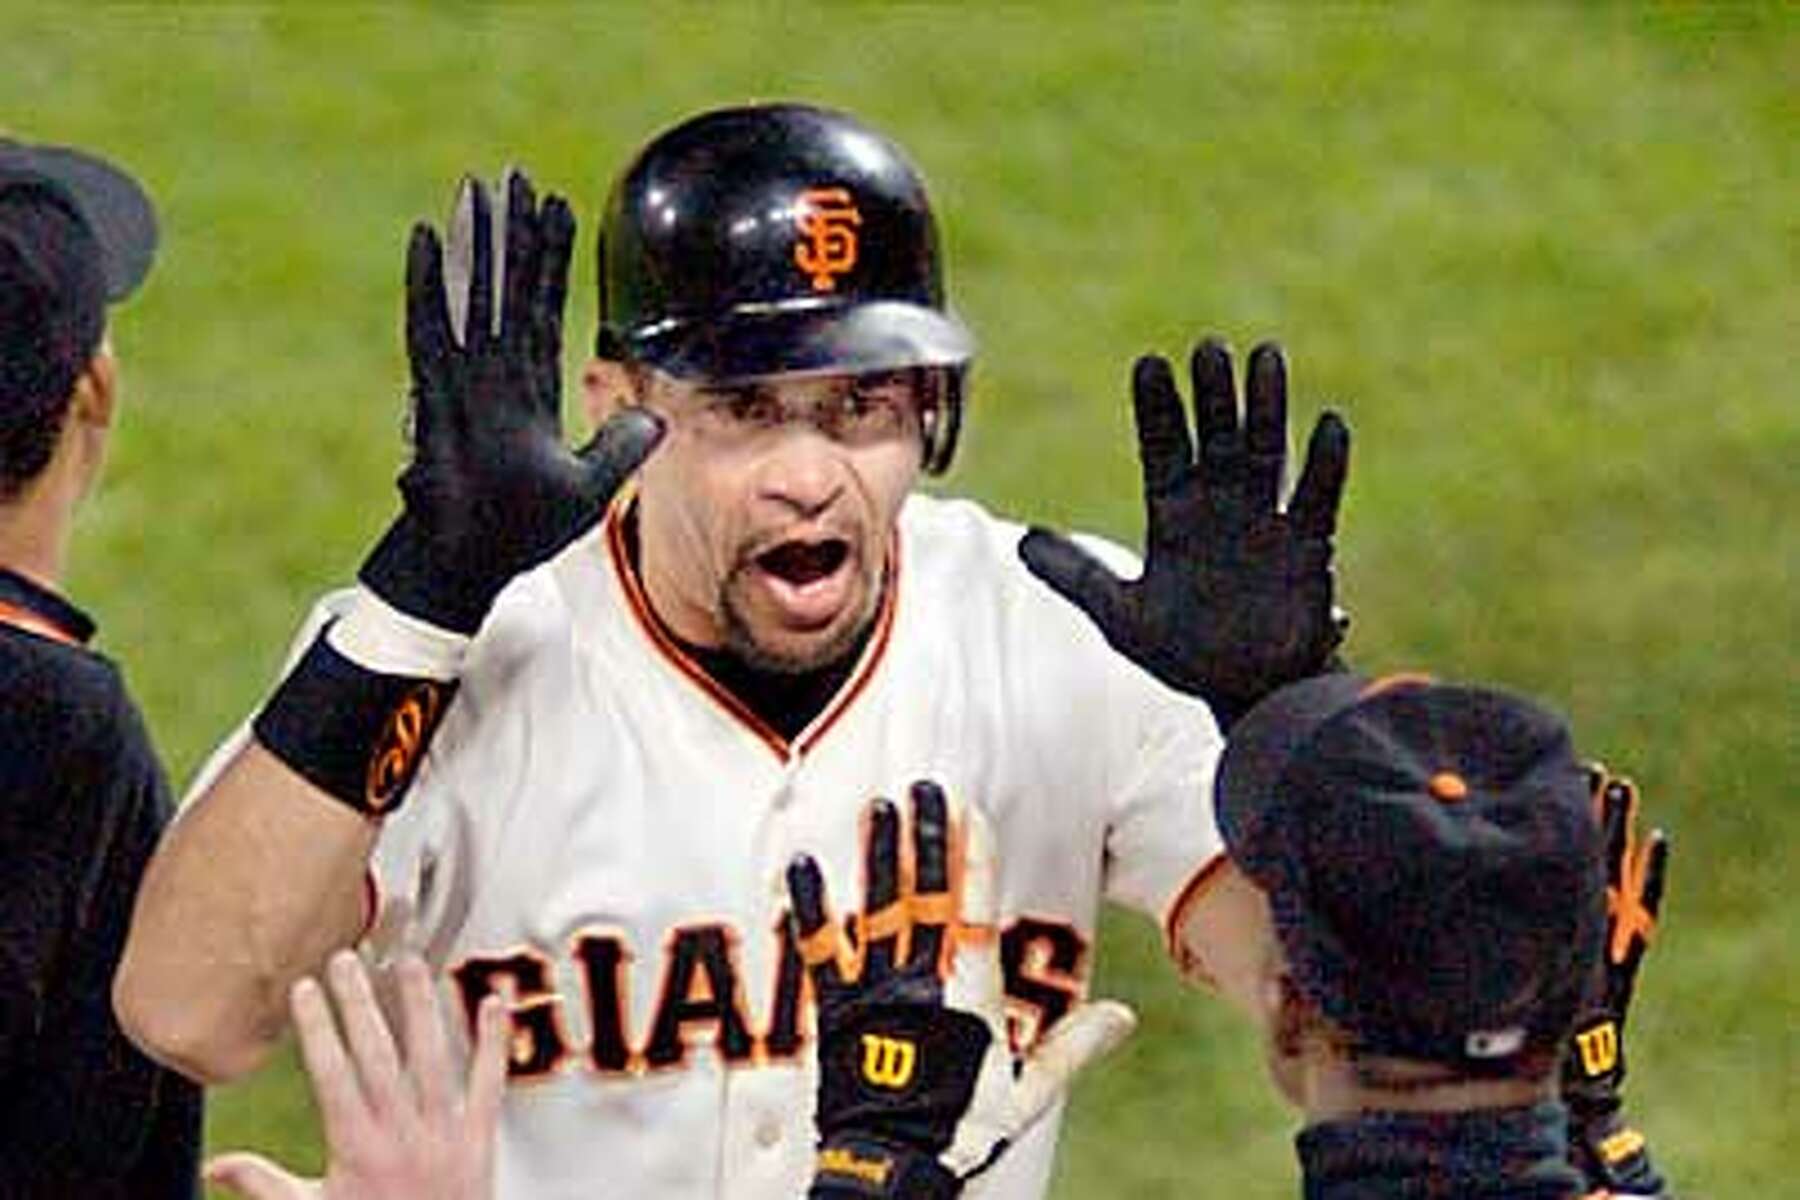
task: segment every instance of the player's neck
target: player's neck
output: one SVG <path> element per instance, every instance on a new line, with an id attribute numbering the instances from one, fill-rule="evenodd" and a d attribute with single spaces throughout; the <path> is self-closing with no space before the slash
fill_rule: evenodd
<path id="1" fill-rule="evenodd" d="M 51 591 L 60 591 L 64 576 L 78 488 L 72 491 L 66 478 L 52 467 L 31 481 L 20 495 L 0 504 L 0 565 Z"/>
<path id="2" fill-rule="evenodd" d="M 873 622 L 866 623 L 848 647 L 830 661 L 805 671 L 791 672 L 763 668 L 749 662 L 725 648 L 698 642 L 665 617 L 650 590 L 642 568 L 642 550 L 635 507 L 625 512 L 621 529 L 629 569 L 637 573 L 650 601 L 650 617 L 691 662 L 781 736 L 792 740 L 825 710 L 852 673 L 873 631 Z"/>
<path id="3" fill-rule="evenodd" d="M 1301 1103 L 1308 1125 L 1347 1119 L 1374 1113 L 1445 1113 L 1526 1107 L 1556 1096 L 1554 1079 L 1480 1078 L 1461 1075 L 1441 1065 L 1394 1058 L 1366 1058 L 1358 1060 L 1332 1055 L 1317 1055 L 1306 1061 L 1301 1082 Z"/>

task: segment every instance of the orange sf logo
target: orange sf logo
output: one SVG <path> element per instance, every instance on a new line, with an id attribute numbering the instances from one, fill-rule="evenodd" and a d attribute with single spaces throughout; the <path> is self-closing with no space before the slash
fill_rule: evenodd
<path id="1" fill-rule="evenodd" d="M 442 687 L 428 680 L 416 686 L 391 713 L 376 742 L 366 777 L 365 802 L 370 812 L 381 813 L 393 803 L 410 780 L 442 706 Z"/>
<path id="2" fill-rule="evenodd" d="M 856 228 L 863 220 L 847 188 L 810 188 L 799 195 L 794 220 L 804 239 L 794 247 L 794 261 L 801 270 L 810 276 L 814 291 L 827 292 L 835 289 L 835 277 L 854 269 L 858 255 L 858 239 Z"/>

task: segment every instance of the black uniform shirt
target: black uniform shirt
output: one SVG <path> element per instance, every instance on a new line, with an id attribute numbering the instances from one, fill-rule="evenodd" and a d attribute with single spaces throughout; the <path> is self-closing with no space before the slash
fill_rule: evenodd
<path id="1" fill-rule="evenodd" d="M 197 1192 L 201 1097 L 195 1085 L 153 1064 L 130 1046 L 112 1015 L 109 986 L 124 943 L 138 880 L 172 808 L 169 786 L 114 664 L 84 647 L 94 624 L 64 599 L 0 568 L 0 1200 L 193 1197 Z"/>

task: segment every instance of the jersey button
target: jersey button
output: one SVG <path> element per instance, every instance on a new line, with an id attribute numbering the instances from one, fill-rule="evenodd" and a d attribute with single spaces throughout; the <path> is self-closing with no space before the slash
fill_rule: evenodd
<path id="1" fill-rule="evenodd" d="M 781 1141 L 782 1133 L 780 1122 L 773 1117 L 765 1117 L 757 1126 L 755 1130 L 755 1140 L 758 1145 L 766 1149 L 774 1147 Z"/>

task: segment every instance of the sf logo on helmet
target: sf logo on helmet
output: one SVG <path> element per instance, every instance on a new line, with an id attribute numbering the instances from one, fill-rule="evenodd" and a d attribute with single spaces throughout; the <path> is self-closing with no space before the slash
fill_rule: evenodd
<path id="1" fill-rule="evenodd" d="M 795 222 L 803 238 L 794 248 L 794 261 L 799 268 L 810 277 L 814 291 L 827 292 L 835 290 L 835 277 L 855 268 L 858 255 L 858 237 L 856 229 L 863 221 L 847 188 L 809 188 L 799 195 L 795 210 Z"/>

